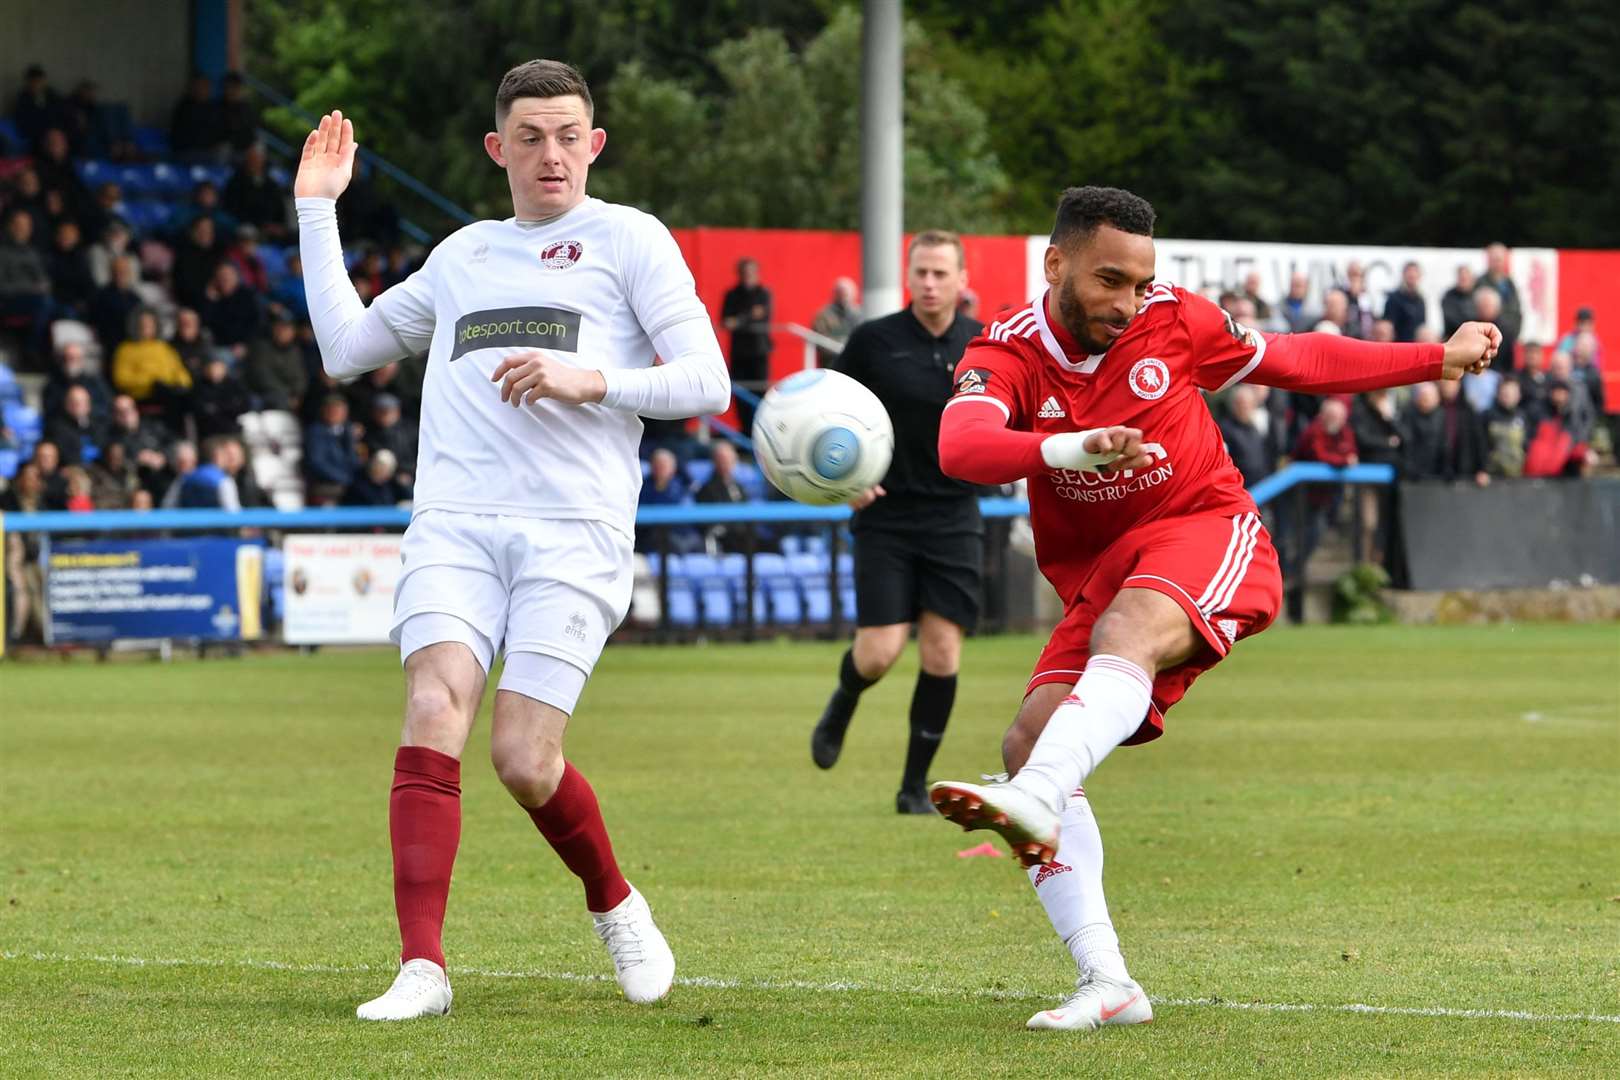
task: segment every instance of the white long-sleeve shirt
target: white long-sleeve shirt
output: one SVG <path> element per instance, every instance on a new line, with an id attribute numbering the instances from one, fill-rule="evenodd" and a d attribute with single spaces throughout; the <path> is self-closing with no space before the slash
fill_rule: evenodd
<path id="1" fill-rule="evenodd" d="M 642 428 L 638 413 L 667 419 L 722 411 L 729 404 L 730 380 L 711 324 L 673 237 L 658 220 L 633 208 L 590 199 L 550 222 L 483 221 L 464 227 L 436 247 L 422 268 L 363 307 L 343 267 L 333 199 L 297 199 L 304 270 L 312 321 L 327 372 L 346 379 L 424 349 L 428 351 L 414 508 L 534 517 L 593 519 L 631 532 L 641 476 L 637 454 Z M 540 348 L 561 361 L 602 371 L 607 389 L 602 404 L 568 405 L 546 400 L 516 409 L 504 402 L 490 376 L 506 355 Z"/>

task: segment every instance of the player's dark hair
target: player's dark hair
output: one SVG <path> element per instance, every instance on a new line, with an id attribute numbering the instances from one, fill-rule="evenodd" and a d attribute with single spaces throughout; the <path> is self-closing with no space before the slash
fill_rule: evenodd
<path id="1" fill-rule="evenodd" d="M 496 106 L 497 129 L 503 125 L 513 102 L 521 98 L 551 98 L 577 95 L 583 100 L 588 118 L 594 116 L 594 104 L 587 84 L 582 74 L 572 66 L 562 62 L 548 59 L 536 59 L 521 64 L 508 71 L 503 78 L 497 91 Z"/>
<path id="2" fill-rule="evenodd" d="M 1067 248 L 1089 240 L 1100 226 L 1107 225 L 1131 234 L 1152 236 L 1156 216 L 1152 206 L 1144 199 L 1123 189 L 1095 186 L 1069 187 L 1059 199 L 1051 244 Z"/>

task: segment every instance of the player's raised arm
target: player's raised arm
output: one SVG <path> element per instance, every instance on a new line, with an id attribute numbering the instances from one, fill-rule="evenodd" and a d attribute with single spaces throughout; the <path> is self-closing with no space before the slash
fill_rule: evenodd
<path id="1" fill-rule="evenodd" d="M 336 217 L 336 201 L 351 181 L 356 147 L 352 123 L 336 110 L 321 119 L 320 125 L 306 137 L 294 186 L 305 287 L 311 320 L 326 372 L 336 378 L 350 378 L 397 360 L 409 354 L 408 342 L 385 321 L 379 308 L 367 309 L 356 292 L 345 268 Z"/>

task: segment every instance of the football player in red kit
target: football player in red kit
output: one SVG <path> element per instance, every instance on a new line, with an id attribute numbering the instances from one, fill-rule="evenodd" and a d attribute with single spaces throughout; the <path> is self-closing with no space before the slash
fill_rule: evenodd
<path id="1" fill-rule="evenodd" d="M 1117 188 L 1081 187 L 1063 193 L 1044 264 L 1049 291 L 1030 306 L 996 322 L 967 348 L 939 429 L 942 471 L 975 484 L 1003 484 L 1027 477 L 1038 564 L 1065 603 L 1065 614 L 1040 657 L 1001 750 L 1010 780 L 983 784 L 940 782 L 930 789 L 937 810 L 965 828 L 1000 832 L 1024 863 L 1046 911 L 1080 969 L 1076 991 L 1060 1008 L 1035 1014 L 1029 1027 L 1079 1029 L 1152 1020 L 1148 997 L 1127 972 L 1103 897 L 1101 837 L 1080 784 L 1115 746 L 1150 741 L 1162 734 L 1165 715 L 1197 678 L 1244 638 L 1267 628 L 1278 611 L 1282 588 L 1277 556 L 1201 394 L 1249 382 L 1313 394 L 1351 393 L 1483 371 L 1500 346 L 1501 333 L 1489 323 L 1466 323 L 1444 344 L 1375 344 L 1324 334 L 1266 335 L 1237 323 L 1207 298 L 1155 281 L 1154 212 L 1145 200 Z"/>

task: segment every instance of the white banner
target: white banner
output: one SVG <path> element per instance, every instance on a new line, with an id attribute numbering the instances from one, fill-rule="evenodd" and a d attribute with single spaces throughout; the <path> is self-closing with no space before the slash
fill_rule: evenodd
<path id="1" fill-rule="evenodd" d="M 387 643 L 400 567 L 401 535 L 353 535 L 289 534 L 283 545 L 285 558 L 283 638 L 289 644 L 368 644 Z"/>
<path id="2" fill-rule="evenodd" d="M 1189 289 L 1240 289 L 1251 271 L 1260 274 L 1259 296 L 1273 306 L 1287 294 L 1292 275 L 1297 271 L 1308 274 L 1307 310 L 1320 311 L 1323 291 L 1345 279 L 1345 267 L 1352 261 L 1361 263 L 1374 316 L 1382 316 L 1386 293 L 1399 286 L 1405 263 L 1415 260 L 1423 270 L 1421 288 L 1427 302 L 1427 322 L 1438 332 L 1442 331 L 1441 296 L 1455 285 L 1458 266 L 1473 267 L 1476 278 L 1485 271 L 1484 251 L 1478 248 L 1432 248 L 1155 239 L 1158 279 Z M 1558 258 L 1556 249 L 1520 248 L 1511 251 L 1510 269 L 1524 313 L 1519 341 L 1551 343 L 1557 337 Z M 1026 248 L 1029 297 L 1039 296 L 1046 288 L 1043 265 L 1048 236 L 1030 236 Z"/>

